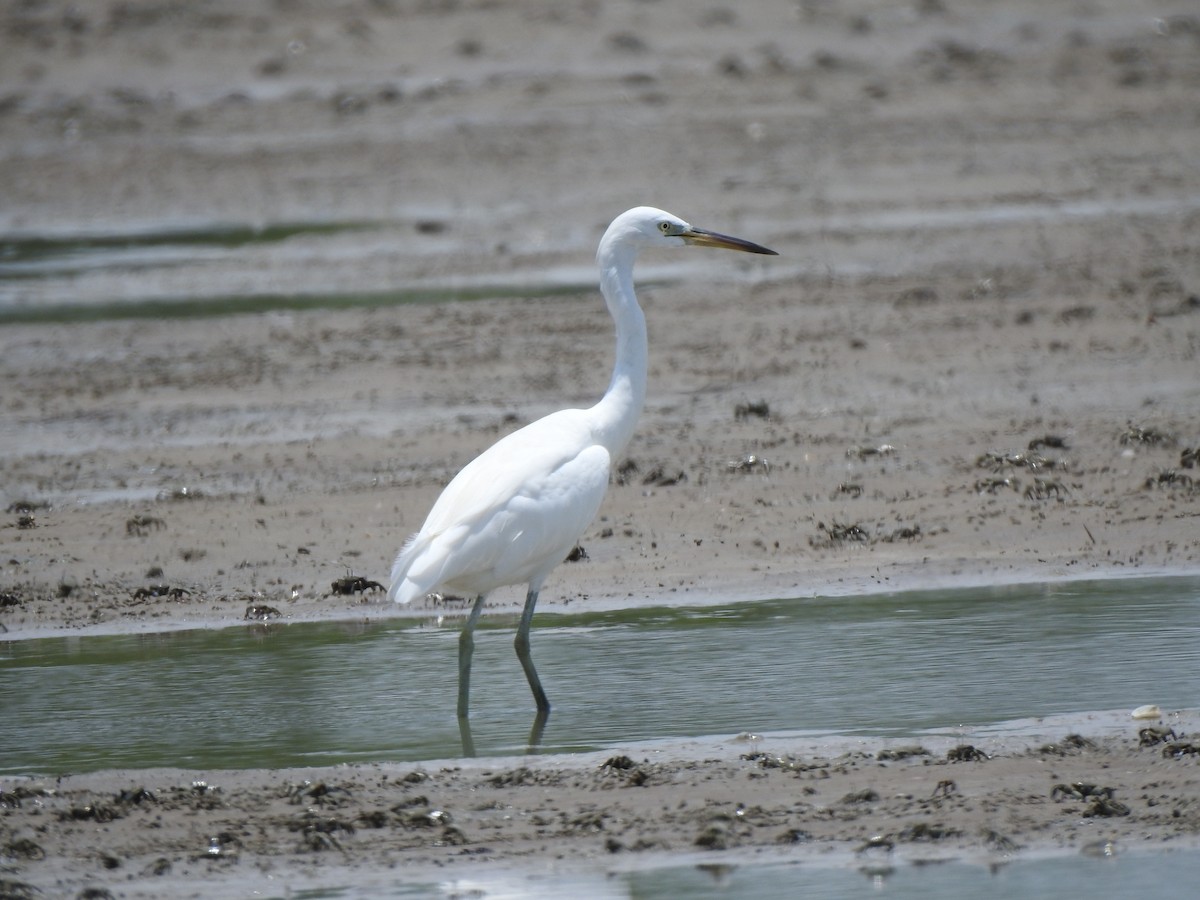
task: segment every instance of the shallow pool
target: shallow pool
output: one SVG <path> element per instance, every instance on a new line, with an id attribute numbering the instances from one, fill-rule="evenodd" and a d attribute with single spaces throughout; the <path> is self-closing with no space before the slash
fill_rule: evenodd
<path id="1" fill-rule="evenodd" d="M 1009 719 L 1157 703 L 1166 708 L 1196 706 L 1200 693 L 1200 578 L 1118 580 L 743 603 L 705 608 L 642 608 L 582 615 L 541 613 L 534 619 L 533 654 L 554 707 L 537 749 L 548 752 L 600 749 L 654 738 L 775 731 L 904 737 L 930 729 L 980 726 Z M 464 752 L 455 711 L 458 616 L 448 615 L 443 624 L 394 621 L 372 625 L 335 623 L 254 626 L 141 635 L 56 638 L 0 643 L 0 674 L 3 684 L 0 772 L 81 772 L 114 767 L 240 768 L 322 765 L 346 761 L 443 759 Z M 471 720 L 475 749 L 482 756 L 525 752 L 533 720 L 533 703 L 512 648 L 516 616 L 486 614 L 477 636 Z"/>

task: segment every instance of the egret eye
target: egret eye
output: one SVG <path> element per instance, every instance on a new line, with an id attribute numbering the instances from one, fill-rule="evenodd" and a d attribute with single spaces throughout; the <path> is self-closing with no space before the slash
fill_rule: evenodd
<path id="1" fill-rule="evenodd" d="M 663 221 L 659 223 L 660 232 L 667 235 L 671 234 L 671 223 L 667 221 Z"/>

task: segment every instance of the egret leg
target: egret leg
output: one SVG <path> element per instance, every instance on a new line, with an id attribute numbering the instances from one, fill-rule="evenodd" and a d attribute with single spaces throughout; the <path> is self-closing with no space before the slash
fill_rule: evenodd
<path id="1" fill-rule="evenodd" d="M 481 594 L 477 598 L 460 635 L 459 642 L 459 682 L 457 714 L 460 719 L 465 719 L 468 715 L 470 683 L 470 672 L 474 646 L 473 633 L 479 618 L 482 612 L 485 596 Z"/>
<path id="2" fill-rule="evenodd" d="M 458 722 L 462 746 L 462 750 L 464 758 L 472 758 L 476 756 L 476 751 L 471 728 L 469 718 L 465 717 L 459 717 Z"/>
<path id="3" fill-rule="evenodd" d="M 525 673 L 539 712 L 548 714 L 550 705 L 531 658 L 529 632 L 538 596 L 537 590 L 529 589 L 514 644 L 518 658 Z"/>
<path id="4" fill-rule="evenodd" d="M 533 754 L 537 752 L 542 740 L 546 723 L 549 715 L 548 711 L 539 709 L 535 716 L 528 740 L 526 750 L 527 754 Z"/>

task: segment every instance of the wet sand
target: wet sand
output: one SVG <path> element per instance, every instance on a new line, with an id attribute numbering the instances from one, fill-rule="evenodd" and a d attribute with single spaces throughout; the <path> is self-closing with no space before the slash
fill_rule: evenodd
<path id="1" fill-rule="evenodd" d="M 543 593 L 542 610 L 858 593 L 913 587 L 1194 572 L 1200 567 L 1196 358 L 1200 332 L 1198 22 L 1182 2 L 1150 20 L 1136 3 L 1111 0 L 1048 16 L 1040 4 L 792 5 L 686 8 L 668 2 L 556 7 L 533 4 L 125 4 L 100 12 L 50 3 L 6 10 L 0 69 L 0 226 L 9 236 L 64 238 L 234 224 L 340 223 L 339 228 L 231 249 L 2 277 L 0 457 L 5 508 L 1 621 L 10 638 L 236 624 L 255 606 L 290 619 L 442 615 L 445 607 L 387 608 L 375 593 L 332 595 L 331 583 L 349 574 L 385 583 L 391 559 L 453 472 L 499 435 L 559 406 L 591 404 L 608 383 L 612 328 L 590 285 L 594 245 L 609 218 L 645 202 L 778 249 L 778 261 L 693 252 L 647 256 L 640 265 L 653 354 L 647 410 L 599 518 L 582 540 L 588 559 L 557 569 Z M 690 851 L 709 814 L 752 796 L 741 788 L 806 777 L 789 768 L 762 770 L 728 746 L 706 764 L 656 758 L 635 790 L 593 758 L 531 761 L 577 793 L 520 836 L 492 840 L 480 812 L 402 781 L 407 769 L 213 773 L 223 805 L 193 823 L 192 773 L 109 773 L 66 779 L 61 794 L 4 811 L 4 840 L 35 839 L 48 860 L 16 860 L 17 879 L 61 891 L 100 882 L 132 896 L 145 865 L 165 855 L 185 892 L 214 828 L 240 835 L 236 873 L 262 867 L 303 881 L 316 868 L 392 859 L 371 838 L 402 835 L 423 865 L 471 858 L 546 864 L 569 831 L 572 860 L 641 851 Z M 953 798 L 920 798 L 945 765 L 871 766 L 871 784 L 885 799 L 956 808 L 950 847 L 978 846 L 989 827 L 1022 846 L 1076 850 L 1087 831 L 1047 795 L 1053 781 L 1105 780 L 1134 811 L 1120 827 L 1152 841 L 1194 836 L 1194 757 L 1165 761 L 1126 724 L 1119 737 L 1081 732 L 1098 743 L 1071 772 L 1025 751 L 965 768 L 981 780 Z M 86 320 L 79 307 L 159 301 L 197 308 L 224 296 L 293 297 L 480 286 L 537 287 L 536 296 L 325 310 L 285 303 L 260 314 Z M 332 853 L 299 845 L 327 832 L 285 828 L 312 803 L 270 797 L 305 779 L 351 789 L 321 802 L 345 822 L 382 808 L 383 825 L 333 833 Z M 777 832 L 796 827 L 846 851 L 900 820 L 838 826 L 800 805 L 764 818 L 747 843 L 777 850 Z M 143 783 L 158 800 L 107 823 L 29 817 L 40 804 L 82 806 Z M 405 823 L 392 806 L 417 793 L 454 811 L 466 845 Z M 651 829 L 666 845 L 613 825 L 616 798 L 649 797 L 642 822 L 687 799 L 689 812 Z M 539 809 L 544 786 L 513 777 L 500 803 Z M 438 791 L 520 769 L 508 761 L 483 774 L 430 774 Z M 108 873 L 88 842 L 99 827 L 124 864 Z M 1182 811 L 1164 831 L 1156 785 Z M 495 594 L 494 608 L 516 610 L 519 589 Z M 1007 767 L 1033 802 L 1004 793 Z M 28 310 L 55 308 L 75 322 L 41 321 Z M 590 803 L 605 827 L 572 826 Z M 137 816 L 162 817 L 150 837 Z"/>

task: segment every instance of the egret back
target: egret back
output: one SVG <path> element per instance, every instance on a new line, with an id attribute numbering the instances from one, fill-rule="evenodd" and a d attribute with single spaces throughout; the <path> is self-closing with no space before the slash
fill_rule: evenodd
<path id="1" fill-rule="evenodd" d="M 522 583 L 538 588 L 546 576 L 564 558 L 597 513 L 607 487 L 611 459 L 607 450 L 594 442 L 590 410 L 563 410 L 537 421 L 502 439 L 465 467 L 443 491 L 420 531 L 406 542 L 393 567 L 390 599 L 405 603 L 439 588 L 469 596 L 484 594 L 499 586 Z"/>

